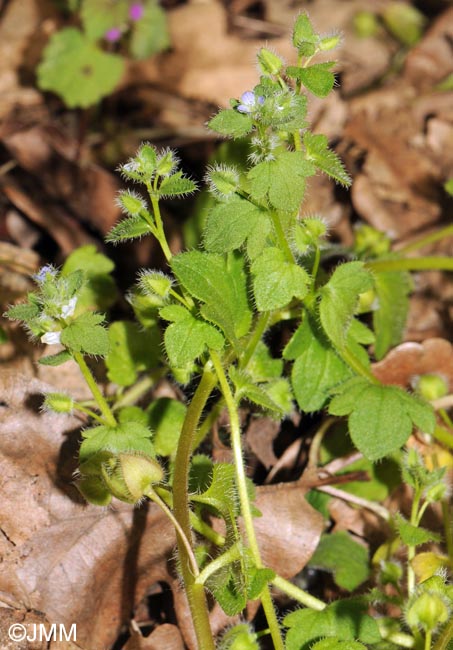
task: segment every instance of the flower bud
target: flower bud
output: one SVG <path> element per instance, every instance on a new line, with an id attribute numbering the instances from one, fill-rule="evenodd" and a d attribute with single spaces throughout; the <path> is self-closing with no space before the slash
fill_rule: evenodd
<path id="1" fill-rule="evenodd" d="M 419 377 L 416 383 L 416 390 L 422 397 L 428 401 L 438 399 L 448 394 L 448 382 L 441 376 L 434 373 L 429 373 Z"/>
<path id="2" fill-rule="evenodd" d="M 406 615 L 406 620 L 410 627 L 420 627 L 427 631 L 431 631 L 435 629 L 438 624 L 442 624 L 448 620 L 449 613 L 448 608 L 440 594 L 429 592 L 424 592 L 418 596 L 410 606 Z"/>
<path id="3" fill-rule="evenodd" d="M 368 38 L 373 36 L 377 33 L 379 29 L 379 25 L 378 20 L 376 14 L 369 11 L 360 11 L 355 14 L 353 21 L 353 26 L 356 33 L 358 37 L 363 38 Z"/>
<path id="4" fill-rule="evenodd" d="M 282 68 L 283 64 L 283 60 L 278 56 L 269 50 L 265 48 L 261 48 L 257 56 L 260 67 L 263 74 L 274 75 L 278 75 Z"/>
<path id="5" fill-rule="evenodd" d="M 61 343 L 61 331 L 57 331 L 55 332 L 47 332 L 43 335 L 40 337 L 41 342 L 50 345 L 56 345 Z"/>
<path id="6" fill-rule="evenodd" d="M 135 216 L 140 214 L 146 207 L 145 203 L 141 197 L 129 191 L 121 191 L 118 196 L 117 203 L 121 210 L 125 213 L 131 216 Z"/>
<path id="7" fill-rule="evenodd" d="M 164 474 L 162 468 L 156 460 L 144 455 L 129 453 L 120 453 L 114 458 L 110 459 L 107 463 L 103 463 L 101 467 L 102 477 L 106 486 L 114 497 L 128 503 L 136 503 L 150 490 L 152 485 L 162 480 Z"/>
<path id="8" fill-rule="evenodd" d="M 249 625 L 245 623 L 241 623 L 236 625 L 228 630 L 222 637 L 220 644 L 220 650 L 259 650 L 258 640 L 257 642 L 256 634 Z"/>
<path id="9" fill-rule="evenodd" d="M 155 148 L 151 145 L 147 143 L 143 143 L 140 147 L 137 153 L 136 159 L 140 167 L 140 169 L 145 176 L 152 176 L 156 168 L 157 162 L 157 157 Z"/>
<path id="10" fill-rule="evenodd" d="M 145 271 L 141 273 L 139 280 L 139 285 L 146 296 L 155 296 L 166 299 L 168 296 L 173 283 L 171 278 L 162 273 L 155 271 L 151 271 L 149 272 Z M 160 305 L 163 301 L 159 301 Z"/>
<path id="11" fill-rule="evenodd" d="M 321 39 L 319 45 L 319 49 L 322 51 L 329 51 L 336 48 L 339 44 L 341 40 L 341 36 L 337 34 L 337 35 L 328 36 Z"/>
<path id="12" fill-rule="evenodd" d="M 46 393 L 43 408 L 53 411 L 57 413 L 71 413 L 73 409 L 74 405 L 74 400 L 68 395 L 64 393 Z"/>
<path id="13" fill-rule="evenodd" d="M 88 476 L 83 478 L 77 482 L 77 488 L 88 503 L 99 506 L 107 506 L 111 501 L 111 494 L 99 476 Z"/>
<path id="14" fill-rule="evenodd" d="M 159 176 L 168 176 L 174 171 L 177 166 L 178 161 L 174 152 L 170 150 L 167 150 L 158 156 L 156 170 Z"/>
<path id="15" fill-rule="evenodd" d="M 211 190 L 214 194 L 218 194 L 224 197 L 232 196 L 239 188 L 239 184 L 240 180 L 238 171 L 232 166 L 219 165 L 208 170 L 206 178 Z"/>

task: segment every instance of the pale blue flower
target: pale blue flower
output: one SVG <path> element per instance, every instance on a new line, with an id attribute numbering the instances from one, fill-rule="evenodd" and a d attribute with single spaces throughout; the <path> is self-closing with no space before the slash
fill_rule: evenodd
<path id="1" fill-rule="evenodd" d="M 240 101 L 241 103 L 237 106 L 237 110 L 242 113 L 246 114 L 250 114 L 258 105 L 264 105 L 264 97 L 260 96 L 256 97 L 253 91 L 245 91 L 241 96 Z"/>

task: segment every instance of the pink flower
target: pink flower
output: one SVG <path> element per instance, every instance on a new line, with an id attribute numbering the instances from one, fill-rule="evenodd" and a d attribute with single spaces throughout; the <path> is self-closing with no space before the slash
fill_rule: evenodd
<path id="1" fill-rule="evenodd" d="M 129 16 L 132 21 L 140 21 L 143 16 L 144 12 L 144 8 L 142 4 L 140 3 L 134 3 L 130 6 L 129 11 Z"/>
<path id="2" fill-rule="evenodd" d="M 108 41 L 114 43 L 121 39 L 122 33 L 121 29 L 117 27 L 114 27 L 110 29 L 104 34 L 104 38 Z"/>

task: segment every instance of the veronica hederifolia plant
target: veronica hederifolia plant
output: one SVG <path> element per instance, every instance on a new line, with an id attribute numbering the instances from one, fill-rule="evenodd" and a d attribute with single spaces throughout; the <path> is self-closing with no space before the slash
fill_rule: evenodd
<path id="1" fill-rule="evenodd" d="M 58 353 L 40 360 L 53 366 L 73 358 L 79 365 L 93 395 L 94 405 L 87 406 L 59 393 L 46 396 L 46 405 L 59 411 L 79 409 L 91 418 L 92 426 L 84 430 L 79 457 L 79 488 L 89 502 L 106 506 L 113 496 L 131 504 L 150 497 L 174 523 L 177 535 L 179 565 L 200 650 L 214 649 L 205 591 L 210 592 L 229 616 L 240 614 L 250 600 L 261 599 L 269 629 L 257 632 L 244 622 L 224 633 L 219 647 L 257 649 L 261 635 L 269 633 L 276 650 L 312 647 L 321 650 L 378 648 L 383 636 L 402 639 L 410 647 L 429 647 L 434 634 L 445 634 L 450 592 L 436 584 L 416 591 L 414 573 L 408 572 L 407 631 L 389 629 L 372 621 L 363 597 L 327 604 L 285 581 L 264 565 L 254 525 L 254 485 L 246 474 L 238 409 L 243 404 L 280 420 L 292 412 L 295 402 L 303 414 L 326 410 L 333 416 L 347 416 L 349 434 L 355 447 L 371 462 L 399 452 L 416 426 L 429 435 L 436 435 L 434 411 L 422 397 L 382 383 L 372 373 L 370 349 L 378 360 L 401 339 L 411 287 L 410 271 L 426 268 L 453 269 L 451 258 L 405 258 L 404 252 L 392 253 L 390 239 L 365 225 L 357 230 L 354 247 L 341 253 L 341 262 L 333 269 L 325 262 L 334 250 L 322 217 L 302 214 L 303 201 L 309 177 L 321 172 L 347 187 L 351 178 L 323 135 L 312 133 L 307 117 L 307 94 L 325 98 L 334 88 L 333 61 L 316 62 L 316 54 L 335 49 L 340 37 L 317 35 L 306 13 L 296 19 L 292 37 L 297 63 L 288 67 L 280 56 L 263 47 L 258 54 L 260 81 L 210 120 L 209 128 L 224 137 L 248 143 L 248 158 L 241 167 L 226 163 L 209 165 L 205 176 L 212 198 L 199 248 L 173 254 L 168 243 L 160 206 L 163 199 L 189 195 L 197 185 L 180 170 L 176 153 L 145 143 L 121 169 L 123 177 L 143 191 L 122 190 L 117 200 L 125 215 L 106 238 L 114 244 L 150 235 L 157 239 L 166 259 L 166 270 L 143 269 L 128 297 L 139 324 L 120 320 L 106 329 L 97 296 L 88 293 L 92 274 L 74 269 L 70 259 L 61 272 L 45 266 L 36 277 L 37 287 L 26 303 L 9 308 L 7 318 L 22 321 L 36 339 L 61 346 Z M 195 452 L 223 408 L 228 411 L 233 464 L 213 463 L 209 457 Z M 143 408 L 134 405 L 159 378 L 167 375 L 194 391 L 187 405 L 164 397 Z M 417 508 L 409 522 L 396 518 L 395 525 L 412 561 L 417 543 L 409 534 L 419 526 L 427 493 L 403 476 L 417 491 Z M 286 617 L 287 636 L 285 641 L 269 590 L 271 582 L 307 607 Z M 116 395 L 105 399 L 86 362 L 88 355 L 105 359 L 109 379 L 120 387 Z M 266 333 L 280 323 L 291 327 L 292 334 L 279 359 L 266 343 Z M 212 515 L 224 521 L 223 535 L 208 523 Z M 445 477 L 439 473 L 434 483 L 441 485 Z M 433 611 L 440 627 L 432 625 Z"/>

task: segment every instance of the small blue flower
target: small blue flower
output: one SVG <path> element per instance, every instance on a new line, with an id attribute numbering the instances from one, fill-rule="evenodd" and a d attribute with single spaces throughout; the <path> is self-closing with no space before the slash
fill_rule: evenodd
<path id="1" fill-rule="evenodd" d="M 264 105 L 264 97 L 260 96 L 255 98 L 255 94 L 251 91 L 247 91 L 242 94 L 240 99 L 241 103 L 237 106 L 237 110 L 242 113 L 249 114 L 255 109 L 257 105 Z"/>
<path id="2" fill-rule="evenodd" d="M 44 265 L 38 272 L 38 273 L 33 276 L 34 280 L 39 284 L 43 283 L 46 279 L 47 275 L 52 275 L 50 276 L 55 277 L 57 274 L 57 270 L 51 265 Z"/>

